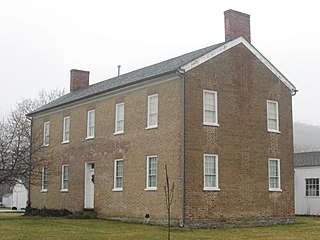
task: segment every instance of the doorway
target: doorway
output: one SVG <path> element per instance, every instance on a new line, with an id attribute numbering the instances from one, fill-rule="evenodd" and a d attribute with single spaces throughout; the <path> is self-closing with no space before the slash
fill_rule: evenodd
<path id="1" fill-rule="evenodd" d="M 84 208 L 87 209 L 94 209 L 94 173 L 95 163 L 93 162 L 89 162 L 85 163 L 85 185 L 84 204 Z"/>

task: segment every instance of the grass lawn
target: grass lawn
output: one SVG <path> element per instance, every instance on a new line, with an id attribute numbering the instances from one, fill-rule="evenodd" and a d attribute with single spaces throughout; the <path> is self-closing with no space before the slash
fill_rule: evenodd
<path id="1" fill-rule="evenodd" d="M 55 218 L 30 217 L 18 216 L 6 216 L 0 215 L 0 239 L 20 239 L 25 240 L 30 239 L 34 240 L 41 239 L 61 239 L 65 240 L 72 239 L 83 239 L 87 240 L 100 239 L 135 239 L 139 240 L 148 239 L 167 239 L 167 232 L 165 227 L 145 225 L 130 224 L 113 221 L 94 219 L 77 219 Z M 207 229 L 185 230 L 174 229 L 171 236 L 173 240 L 179 239 L 184 240 L 193 239 L 209 239 L 213 240 L 224 239 L 279 239 L 283 240 L 292 239 L 320 239 L 320 218 L 310 217 L 297 217 L 297 224 L 291 225 L 283 225 L 264 227 L 229 229 Z"/>

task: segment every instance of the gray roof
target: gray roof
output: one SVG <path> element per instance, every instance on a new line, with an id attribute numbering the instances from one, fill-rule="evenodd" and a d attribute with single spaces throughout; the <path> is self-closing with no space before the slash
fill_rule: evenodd
<path id="1" fill-rule="evenodd" d="M 294 156 L 294 166 L 297 167 L 317 166 L 320 166 L 320 152 L 305 152 L 301 153 L 295 153 Z"/>
<path id="2" fill-rule="evenodd" d="M 51 109 L 87 98 L 95 96 L 133 84 L 145 81 L 152 78 L 176 72 L 180 67 L 210 52 L 215 49 L 224 44 L 223 42 L 219 44 L 213 45 L 202 49 L 185 54 L 165 61 L 143 68 L 121 75 L 117 77 L 106 80 L 75 91 L 69 93 L 47 104 L 28 114 L 30 116 Z"/>

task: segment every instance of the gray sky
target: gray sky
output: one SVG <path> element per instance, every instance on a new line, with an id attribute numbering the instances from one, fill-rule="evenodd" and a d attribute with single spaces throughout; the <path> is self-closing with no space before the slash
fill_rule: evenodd
<path id="1" fill-rule="evenodd" d="M 318 94 L 320 87 L 319 71 L 320 63 L 320 40 L 319 13 L 316 0 L 281 0 L 256 1 L 252 0 L 226 0 L 222 1 L 204 0 L 195 1 L 187 0 L 120 0 L 114 1 L 100 0 L 1 0 L 0 5 L 0 115 L 4 116 L 16 103 L 24 98 L 35 98 L 41 89 L 65 89 L 69 92 L 69 81 L 70 69 L 76 68 L 90 71 L 90 84 L 105 80 L 117 75 L 117 65 L 122 65 L 121 74 L 140 68 L 195 50 L 224 41 L 224 10 L 232 9 L 251 14 L 251 43 L 296 86 L 299 91 L 293 98 L 294 120 L 320 126 L 320 111 Z"/>

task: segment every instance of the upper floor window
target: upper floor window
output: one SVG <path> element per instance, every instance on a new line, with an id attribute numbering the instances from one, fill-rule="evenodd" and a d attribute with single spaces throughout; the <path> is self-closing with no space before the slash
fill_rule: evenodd
<path id="1" fill-rule="evenodd" d="M 267 123 L 268 131 L 271 132 L 279 132 L 279 119 L 278 106 L 278 102 L 276 101 L 267 100 Z"/>
<path id="2" fill-rule="evenodd" d="M 48 187 L 48 166 L 44 166 L 42 169 L 41 180 L 41 191 L 45 191 L 43 192 L 47 191 Z"/>
<path id="3" fill-rule="evenodd" d="M 157 190 L 157 156 L 148 156 L 147 159 L 147 186 L 146 190 Z"/>
<path id="4" fill-rule="evenodd" d="M 62 178 L 61 187 L 61 191 L 68 191 L 68 165 L 62 165 Z"/>
<path id="5" fill-rule="evenodd" d="M 154 94 L 156 95 L 152 95 L 148 96 L 148 111 L 147 124 L 147 128 L 156 128 L 158 125 L 158 94 Z"/>
<path id="6" fill-rule="evenodd" d="M 276 159 L 270 158 L 268 162 L 269 174 L 269 191 L 281 191 L 280 176 L 280 159 Z"/>
<path id="7" fill-rule="evenodd" d="M 203 124 L 206 125 L 218 126 L 218 119 L 217 100 L 217 92 L 215 91 L 203 90 Z"/>
<path id="8" fill-rule="evenodd" d="M 116 108 L 115 125 L 115 134 L 119 134 L 124 132 L 124 103 L 120 103 L 116 104 Z"/>
<path id="9" fill-rule="evenodd" d="M 87 139 L 94 138 L 95 121 L 95 110 L 90 110 L 89 112 L 88 110 L 87 117 Z"/>
<path id="10" fill-rule="evenodd" d="M 63 124 L 63 143 L 67 143 L 69 142 L 70 130 L 70 116 L 66 117 L 64 117 Z"/>
<path id="11" fill-rule="evenodd" d="M 219 190 L 218 181 L 218 155 L 208 154 L 204 154 L 204 190 Z"/>
<path id="12" fill-rule="evenodd" d="M 50 126 L 50 122 L 48 121 L 44 123 L 44 127 L 43 142 L 43 146 L 48 146 L 49 144 L 49 140 Z"/>
<path id="13" fill-rule="evenodd" d="M 121 159 L 116 159 L 114 163 L 114 187 L 113 191 L 122 191 L 123 187 L 123 160 Z"/>
<path id="14" fill-rule="evenodd" d="M 305 179 L 306 181 L 306 196 L 319 196 L 319 178 L 308 178 L 310 179 Z"/>

